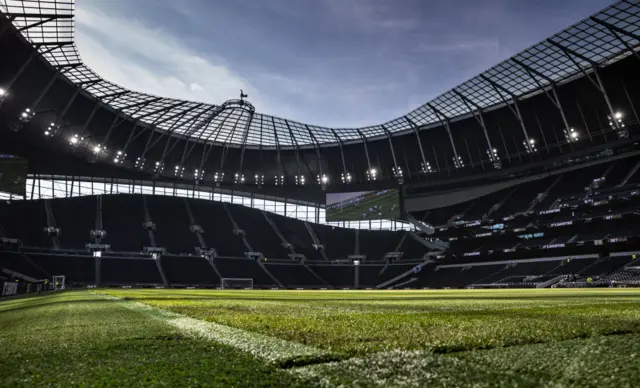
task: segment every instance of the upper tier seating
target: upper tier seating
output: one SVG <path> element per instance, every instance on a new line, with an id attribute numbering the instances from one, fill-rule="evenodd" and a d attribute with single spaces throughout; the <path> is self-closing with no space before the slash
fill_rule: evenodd
<path id="1" fill-rule="evenodd" d="M 404 233 L 402 232 L 380 231 L 358 230 L 359 236 L 360 255 L 366 255 L 367 261 L 383 260 L 385 253 L 394 252 L 398 246 Z"/>
<path id="2" fill-rule="evenodd" d="M 248 241 L 254 251 L 260 252 L 266 257 L 271 258 L 284 259 L 288 258 L 289 251 L 283 247 L 281 240 L 260 210 L 253 209 L 237 205 L 227 205 L 229 210 L 240 229 L 244 230 Z"/>
<path id="3" fill-rule="evenodd" d="M 166 248 L 169 252 L 176 253 L 195 253 L 195 248 L 200 245 L 195 233 L 191 232 L 190 227 L 191 223 L 183 200 L 185 199 L 159 196 L 146 196 L 146 201 L 151 220 L 156 226 L 154 233 L 157 246 Z"/>
<path id="4" fill-rule="evenodd" d="M 355 230 L 337 227 L 332 227 L 316 224 L 310 225 L 320 242 L 325 248 L 325 253 L 328 259 L 331 260 L 347 259 L 348 256 L 355 254 Z"/>
<path id="5" fill-rule="evenodd" d="M 154 259 L 109 258 L 102 257 L 101 260 L 101 284 L 163 284 L 162 279 Z"/>
<path id="6" fill-rule="evenodd" d="M 95 228 L 95 223 L 97 208 L 97 201 L 95 196 L 85 196 L 76 198 L 60 198 L 48 200 L 51 206 L 51 210 L 55 219 L 56 226 L 61 229 L 61 235 L 59 239 L 61 247 L 69 249 L 84 249 L 86 243 L 90 243 L 90 231 Z"/>
<path id="7" fill-rule="evenodd" d="M 202 227 L 204 232 L 203 237 L 206 243 L 209 248 L 215 248 L 220 256 L 231 257 L 244 257 L 244 254 L 247 250 L 243 244 L 241 238 L 233 232 L 233 226 L 225 209 L 222 204 L 204 200 L 194 199 L 189 201 L 196 223 Z"/>
<path id="8" fill-rule="evenodd" d="M 274 287 L 278 285 L 265 271 L 260 265 L 253 260 L 237 258 L 216 258 L 213 262 L 223 278 L 249 278 L 253 279 L 254 287 Z"/>
<path id="9" fill-rule="evenodd" d="M 265 264 L 265 268 L 283 284 L 286 288 L 309 288 L 311 287 L 316 288 L 325 287 L 328 285 L 325 284 L 308 270 L 306 266 L 299 264 L 277 264 L 273 263 L 271 264 Z"/>
<path id="10" fill-rule="evenodd" d="M 216 286 L 220 285 L 220 279 L 206 259 L 196 256 L 176 256 L 164 255 L 161 259 L 162 268 L 169 284 L 195 285 L 210 286 Z"/>
<path id="11" fill-rule="evenodd" d="M 354 272 L 354 266 L 349 264 L 343 265 L 344 264 L 334 265 L 323 264 L 319 265 L 308 265 L 314 271 L 322 278 L 329 282 L 332 287 L 337 288 L 354 288 L 355 273 Z"/>
<path id="12" fill-rule="evenodd" d="M 141 195 L 122 195 L 104 195 L 102 201 L 103 229 L 108 233 L 104 242 L 111 245 L 112 250 L 120 251 L 141 252 L 145 246 L 150 246 L 148 232 L 143 229 L 144 217 L 144 209 Z"/>

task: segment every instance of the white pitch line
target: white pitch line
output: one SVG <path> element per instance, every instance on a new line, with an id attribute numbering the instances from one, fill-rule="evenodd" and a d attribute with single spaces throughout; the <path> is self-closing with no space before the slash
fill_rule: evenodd
<path id="1" fill-rule="evenodd" d="M 146 314 L 152 318 L 162 321 L 178 329 L 186 335 L 213 341 L 230 346 L 251 354 L 255 357 L 271 363 L 276 363 L 298 357 L 322 356 L 330 353 L 317 348 L 277 338 L 224 325 L 192 318 L 184 315 L 149 306 L 140 302 L 130 301 L 107 295 L 95 293 L 104 297 L 118 302 L 126 308 Z"/>

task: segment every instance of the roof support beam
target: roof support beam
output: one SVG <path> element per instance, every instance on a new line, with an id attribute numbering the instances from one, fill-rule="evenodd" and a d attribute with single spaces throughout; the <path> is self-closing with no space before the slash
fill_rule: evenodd
<path id="1" fill-rule="evenodd" d="M 231 116 L 230 111 L 228 113 L 221 121 L 218 125 L 216 130 L 209 133 L 204 141 L 203 150 L 202 149 L 201 160 L 199 166 L 203 166 L 206 161 L 207 161 L 211 151 L 215 144 L 215 141 L 227 119 Z M 209 141 L 212 135 L 216 134 L 213 140 Z M 189 154 L 195 146 L 195 142 L 189 151 Z M 224 112 L 223 108 L 220 113 Z M 183 164 L 184 162 L 180 163 Z"/>
<path id="2" fill-rule="evenodd" d="M 322 160 L 318 141 L 311 130 L 308 125 L 304 125 L 313 141 L 315 148 L 318 161 L 317 160 L 318 165 L 318 169 L 319 173 L 318 174 L 321 179 L 323 174 L 322 165 Z"/>
<path id="3" fill-rule="evenodd" d="M 48 17 L 50 18 L 46 18 L 34 23 L 27 25 L 24 26 L 17 29 L 16 32 L 21 32 L 28 29 L 39 26 L 54 20 L 58 18 L 56 17 Z"/>
<path id="4" fill-rule="evenodd" d="M 419 133 L 417 125 L 408 117 L 404 116 L 405 120 L 408 122 L 414 133 L 416 137 L 422 161 L 422 167 L 426 173 L 426 169 L 428 164 L 425 155 Z"/>
<path id="5" fill-rule="evenodd" d="M 71 97 L 67 102 L 64 107 L 61 113 L 57 117 L 54 121 L 54 126 L 57 126 L 64 117 L 75 99 L 78 96 L 79 92 L 79 88 L 75 88 L 73 93 Z"/>
<path id="6" fill-rule="evenodd" d="M 124 115 L 128 115 L 131 119 L 135 120 L 135 117 L 132 116 L 138 113 L 141 109 L 155 102 L 162 100 L 162 97 L 157 97 L 147 100 L 139 101 L 129 105 L 121 107 L 117 107 L 116 109 Z M 136 109 L 134 113 L 130 114 L 125 113 L 124 111 L 125 109 L 129 109 L 131 108 L 138 108 L 140 109 Z"/>
<path id="7" fill-rule="evenodd" d="M 188 136 L 185 136 L 185 133 L 188 133 L 191 129 L 197 123 L 201 116 L 205 114 L 208 111 L 205 109 L 194 118 L 186 129 L 181 136 L 175 138 L 173 143 L 170 142 L 174 136 L 167 136 L 167 140 L 164 147 L 162 155 L 159 161 L 163 165 L 167 156 L 172 152 L 175 147 L 183 138 L 187 139 L 185 141 L 188 145 Z M 175 132 L 175 128 L 172 128 L 172 133 Z"/>
<path id="8" fill-rule="evenodd" d="M 330 129 L 332 133 L 336 139 L 338 143 L 341 155 L 343 169 L 344 178 L 346 181 L 348 172 L 346 166 L 346 162 L 344 153 L 342 140 L 339 137 L 334 129 Z"/>
<path id="9" fill-rule="evenodd" d="M 547 39 L 548 42 L 562 51 L 587 78 L 602 95 L 609 110 L 611 118 L 611 122 L 613 122 L 616 129 L 620 129 L 618 121 L 614 119 L 615 113 L 610 101 L 608 94 L 600 77 L 598 68 L 598 64 L 585 56 L 565 47 L 550 39 Z M 595 80 L 591 78 L 578 62 L 573 57 L 577 57 L 590 63 L 595 77 Z"/>
<path id="10" fill-rule="evenodd" d="M 295 138 L 292 130 L 288 120 L 285 120 L 285 122 L 289 131 L 291 138 L 292 142 L 295 146 L 295 150 L 297 169 L 297 176 L 299 180 L 301 175 L 300 170 L 300 164 L 304 165 L 304 166 L 307 171 L 309 178 L 309 180 L 312 180 L 311 172 L 303 158 L 301 158 L 300 153 L 299 145 Z"/>
<path id="11" fill-rule="evenodd" d="M 247 122 L 243 136 L 242 141 L 241 153 L 240 158 L 239 170 L 242 174 L 243 168 L 244 155 L 246 148 L 246 144 L 248 135 L 254 116 L 254 112 L 250 112 L 248 121 Z"/>
<path id="12" fill-rule="evenodd" d="M 72 13 L 66 14 L 56 14 L 34 13 L 23 13 L 9 12 L 7 13 L 2 13 L 9 18 L 13 17 L 14 18 L 20 17 L 29 18 L 44 18 L 53 20 L 54 19 L 71 19 L 75 17 Z"/>
<path id="13" fill-rule="evenodd" d="M 57 79 L 58 79 L 59 73 L 55 72 L 53 75 L 50 79 L 36 99 L 30 106 L 34 113 L 38 111 L 37 110 L 38 106 L 46 94 L 51 88 Z"/>
<path id="14" fill-rule="evenodd" d="M 430 107 L 446 130 L 447 134 L 448 134 L 454 155 L 454 157 L 457 161 L 459 159 L 459 155 L 456 148 L 452 135 L 450 128 L 449 121 L 448 117 L 443 114 L 430 103 L 426 103 Z"/>
<path id="15" fill-rule="evenodd" d="M 285 171 L 284 167 L 282 163 L 281 157 L 280 142 L 278 137 L 277 128 L 275 124 L 275 120 L 273 116 L 271 116 L 271 121 L 273 128 L 275 140 L 277 154 L 277 158 L 278 166 L 280 167 L 281 175 L 285 176 Z"/>
<path id="16" fill-rule="evenodd" d="M 620 34 L 627 36 L 640 42 L 640 36 L 625 30 L 595 17 L 591 15 L 590 19 L 596 23 L 601 25 L 608 29 L 611 33 L 614 36 L 626 47 L 628 51 L 632 54 L 640 61 L 640 54 L 629 45 L 629 43 L 621 38 Z"/>
<path id="17" fill-rule="evenodd" d="M 358 133 L 362 139 L 363 140 L 363 144 L 368 167 L 369 169 L 369 173 L 371 176 L 373 167 L 372 167 L 370 158 L 368 150 L 367 142 L 367 138 L 364 136 L 360 130 L 361 129 L 357 129 Z"/>
<path id="18" fill-rule="evenodd" d="M 15 18 L 15 16 L 9 16 L 8 19 L 9 23 L 5 23 L 1 29 L 0 30 L 0 39 L 3 37 L 7 30 L 11 27 L 13 22 Z"/>
<path id="19" fill-rule="evenodd" d="M 563 121 L 564 127 L 567 131 L 571 128 L 568 121 L 557 92 L 557 86 L 555 82 L 548 77 L 544 75 L 536 70 L 517 60 L 513 58 L 512 59 L 513 62 L 525 70 L 529 76 L 545 94 L 559 112 Z M 545 79 L 550 85 L 552 94 L 549 94 L 547 90 L 539 81 L 533 74 Z"/>
<path id="20" fill-rule="evenodd" d="M 82 63 L 80 62 L 76 63 L 73 63 L 59 64 L 52 66 L 58 70 L 63 69 L 71 69 L 76 68 L 85 64 Z"/>
<path id="21" fill-rule="evenodd" d="M 110 125 L 104 138 L 102 144 L 107 144 L 111 135 L 112 131 L 124 121 L 126 120 L 125 113 L 118 109 L 117 112 L 111 125 Z M 138 104 L 139 106 L 137 110 L 132 114 L 135 114 L 147 105 L 142 105 Z M 132 130 L 136 129 L 137 124 L 136 120 L 132 118 L 133 123 Z"/>
<path id="22" fill-rule="evenodd" d="M 180 165 L 184 165 L 186 161 L 195 147 L 199 143 L 195 141 L 189 141 L 191 135 L 199 131 L 204 128 L 206 128 L 212 123 L 214 119 L 221 115 L 224 111 L 224 107 L 220 105 L 218 106 L 212 106 L 209 116 L 204 119 L 200 125 L 196 125 L 195 128 L 191 128 L 183 133 L 183 138 L 185 141 L 185 147 L 183 150 L 183 154 L 181 158 Z M 204 144 L 203 147 L 206 148 L 208 139 L 214 134 L 214 131 L 210 131 L 205 139 L 199 138 Z"/>
<path id="23" fill-rule="evenodd" d="M 493 152 L 494 148 L 488 134 L 488 132 L 484 121 L 482 109 L 475 103 L 459 92 L 455 89 L 452 89 L 453 93 L 457 95 L 463 102 L 469 111 L 470 111 L 477 122 L 481 127 L 484 133 L 488 148 L 489 152 Z M 471 108 L 471 104 L 476 108 L 475 110 Z"/>
<path id="24" fill-rule="evenodd" d="M 388 131 L 384 125 L 381 125 L 381 127 L 384 131 L 387 137 L 389 144 L 393 161 L 394 167 L 397 171 L 399 167 L 396 157 L 390 132 Z"/>
<path id="25" fill-rule="evenodd" d="M 16 82 L 26 69 L 28 66 L 39 53 L 38 50 L 32 50 L 26 59 L 14 74 L 12 78 L 4 85 L 5 90 L 9 91 L 12 87 L 15 82 Z"/>
<path id="26" fill-rule="evenodd" d="M 530 142 L 530 138 L 525 124 L 520 111 L 517 97 L 503 87 L 482 74 L 479 76 L 493 87 L 493 88 L 509 109 L 512 112 L 519 122 L 526 142 L 529 144 Z M 505 98 L 501 92 L 501 90 L 510 95 L 512 99 L 513 103 L 513 108 Z"/>
<path id="27" fill-rule="evenodd" d="M 231 130 L 224 140 L 222 142 L 222 148 L 220 166 L 219 168 L 222 173 L 224 166 L 224 162 L 229 149 L 230 140 L 232 139 L 238 124 L 243 114 L 239 114 L 234 124 L 233 125 Z M 201 169 L 205 166 L 201 164 L 200 169 Z M 211 150 L 212 146 L 210 149 Z"/>
<path id="28" fill-rule="evenodd" d="M 151 143 L 149 143 L 155 131 L 152 131 L 146 144 L 143 152 L 140 158 L 146 158 L 146 155 L 149 149 L 153 148 L 164 136 L 170 136 L 178 125 L 184 116 L 188 113 L 194 110 L 199 107 L 203 106 L 205 104 L 197 104 L 187 109 L 172 115 L 161 121 L 155 124 L 156 125 L 166 122 L 175 118 L 175 122 L 166 130 L 162 130 L 160 136 Z"/>
<path id="29" fill-rule="evenodd" d="M 160 120 L 172 109 L 181 105 L 187 103 L 187 101 L 181 101 L 175 104 L 157 109 L 142 116 L 135 118 L 138 120 L 136 124 L 131 132 L 127 141 L 124 146 L 123 150 L 126 151 L 130 143 L 142 135 L 145 131 L 149 129 L 153 132 L 155 124 Z M 160 115 L 150 123 L 144 123 L 147 125 L 142 125 L 143 123 L 140 122 L 143 118 L 160 112 Z M 136 133 L 136 128 L 141 126 L 142 130 Z"/>

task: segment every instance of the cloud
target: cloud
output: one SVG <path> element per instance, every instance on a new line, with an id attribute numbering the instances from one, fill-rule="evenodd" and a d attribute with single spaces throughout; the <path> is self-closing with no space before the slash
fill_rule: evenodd
<path id="1" fill-rule="evenodd" d="M 253 90 L 253 101 L 261 100 L 260 94 L 247 79 L 233 71 L 222 58 L 196 52 L 175 36 L 157 27 L 150 27 L 131 17 L 115 17 L 93 8 L 79 7 L 76 10 L 76 39 L 83 61 L 105 79 L 137 91 L 163 96 L 218 104 L 239 94 L 240 89 Z"/>

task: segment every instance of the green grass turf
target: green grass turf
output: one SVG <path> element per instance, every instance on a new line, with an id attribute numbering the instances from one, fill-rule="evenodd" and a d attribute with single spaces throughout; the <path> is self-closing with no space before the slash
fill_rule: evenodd
<path id="1" fill-rule="evenodd" d="M 101 292 L 196 318 L 309 345 L 332 352 L 333 356 L 315 359 L 307 366 L 281 364 L 282 369 L 228 346 L 193 337 L 150 316 L 154 314 L 125 308 L 126 302 L 115 301 L 84 291 L 0 302 L 0 386 L 137 386 L 148 384 L 171 386 L 217 385 L 222 386 L 429 386 L 444 387 L 481 386 L 634 387 L 640 374 L 640 289 L 561 290 L 339 291 L 114 290 Z"/>
<path id="2" fill-rule="evenodd" d="M 120 303 L 83 291 L 0 302 L 0 386 L 58 386 L 62 387 L 85 386 L 160 386 L 173 387 L 196 386 L 236 386 L 240 387 L 263 386 L 295 386 L 299 383 L 292 375 L 255 359 L 231 347 L 189 338 L 163 323 L 123 307 Z"/>
<path id="3" fill-rule="evenodd" d="M 618 333 L 640 333 L 640 290 L 541 290 L 389 291 L 385 292 L 367 291 L 316 292 L 312 291 L 267 291 L 145 290 L 109 290 L 109 294 L 141 301 L 149 305 L 204 320 L 231 326 L 321 348 L 346 356 L 351 356 L 395 349 L 426 349 L 437 353 L 563 340 Z"/>

